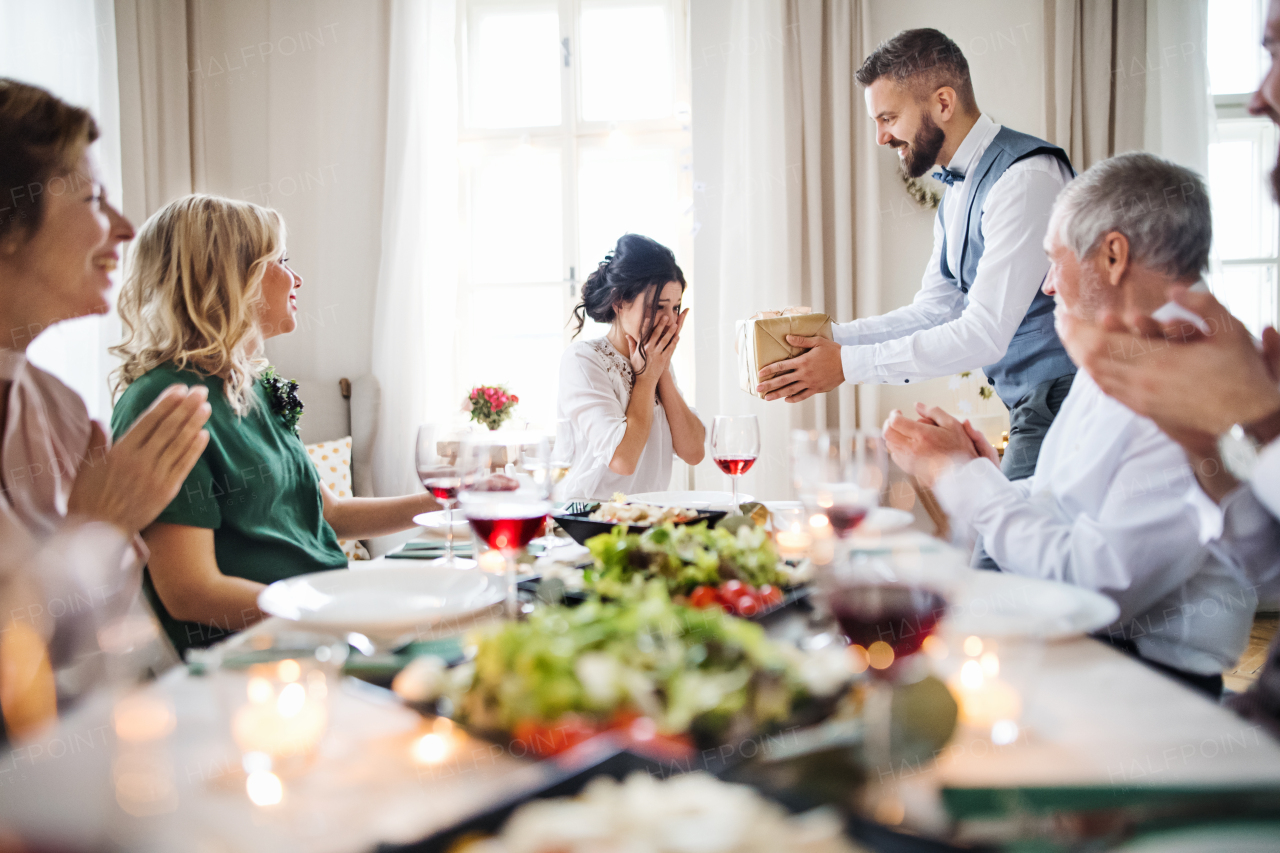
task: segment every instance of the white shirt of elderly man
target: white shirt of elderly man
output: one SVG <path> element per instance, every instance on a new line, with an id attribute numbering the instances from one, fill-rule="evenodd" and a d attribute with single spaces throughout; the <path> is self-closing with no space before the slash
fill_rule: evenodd
<path id="1" fill-rule="evenodd" d="M 1045 438 L 1033 477 L 1013 483 L 1002 475 L 986 442 L 937 409 L 921 412 L 934 420 L 912 421 L 894 412 L 884 433 L 896 460 L 931 484 L 955 526 L 979 533 L 1001 571 L 1070 583 L 1106 594 L 1120 605 L 1120 620 L 1102 633 L 1116 644 L 1210 695 L 1221 693 L 1221 672 L 1234 664 L 1246 644 L 1257 599 L 1244 585 L 1230 559 L 1201 545 L 1197 515 L 1184 498 L 1195 477 L 1181 448 L 1152 423 L 1103 393 L 1085 371 L 1081 371 Z M 1204 185 L 1194 173 L 1148 154 L 1125 154 L 1097 164 L 1069 186 L 1056 201 L 1045 244 L 1052 266 L 1043 289 L 1055 298 L 1056 310 L 1094 319 L 1106 311 L 1152 313 L 1167 301 L 1170 286 L 1195 284 L 1206 266 L 1211 238 L 1209 205 Z M 1165 194 L 1166 186 L 1191 187 L 1186 193 Z M 967 449 L 957 435 L 972 439 Z"/>

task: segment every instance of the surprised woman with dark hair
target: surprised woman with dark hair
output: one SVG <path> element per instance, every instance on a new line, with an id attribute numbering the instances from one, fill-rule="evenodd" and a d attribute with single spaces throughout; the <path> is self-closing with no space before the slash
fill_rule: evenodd
<path id="1" fill-rule="evenodd" d="M 683 398 L 670 367 L 688 311 L 680 308 L 686 280 L 671 251 L 648 237 L 627 233 L 583 285 L 582 299 L 573 314 L 580 335 L 587 318 L 612 325 L 605 337 L 573 343 L 564 353 L 560 366 L 557 418 L 569 421 L 575 455 L 563 488 L 569 497 L 607 500 L 614 492 L 633 493 L 667 489 L 670 480 L 673 454 L 692 466 L 703 460 L 705 427 Z"/>

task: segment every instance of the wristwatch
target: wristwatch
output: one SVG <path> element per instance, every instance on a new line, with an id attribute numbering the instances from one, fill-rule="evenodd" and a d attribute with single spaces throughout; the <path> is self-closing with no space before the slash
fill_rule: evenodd
<path id="1" fill-rule="evenodd" d="M 1242 482 L 1248 481 L 1251 477 L 1261 451 L 1280 434 L 1280 408 L 1274 412 L 1248 424 L 1235 424 L 1218 439 L 1218 448 L 1224 465 L 1230 473 Z"/>

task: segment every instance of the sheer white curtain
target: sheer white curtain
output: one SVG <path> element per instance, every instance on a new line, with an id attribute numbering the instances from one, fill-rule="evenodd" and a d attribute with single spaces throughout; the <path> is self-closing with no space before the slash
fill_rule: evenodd
<path id="1" fill-rule="evenodd" d="M 421 422 L 449 420 L 461 404 L 453 389 L 454 332 L 458 286 L 457 256 L 458 218 L 456 25 L 455 0 L 393 0 L 392 11 L 382 250 L 375 305 L 372 368 L 381 385 L 381 409 L 373 456 L 374 488 L 379 495 L 400 494 L 420 490 L 412 465 L 415 430 Z"/>
<path id="2" fill-rule="evenodd" d="M 101 136 L 94 149 L 108 194 L 118 206 L 122 200 L 120 132 L 114 6 L 112 0 L 0 0 L 0 74 L 45 88 L 69 102 L 89 109 L 97 120 Z M 39 335 L 27 352 L 33 362 L 58 376 L 83 397 L 93 418 L 107 418 L 111 409 L 107 378 L 115 363 L 106 350 L 120 338 L 120 324 L 114 309 L 109 315 L 62 322 Z"/>
<path id="3" fill-rule="evenodd" d="M 873 137 L 853 75 L 867 50 L 863 25 L 867 12 L 863 0 L 834 0 L 821 4 L 792 0 L 742 0 L 729 5 L 729 38 L 715 50 L 725 61 L 721 160 L 720 241 L 715 328 L 699 327 L 699 376 L 711 378 L 698 384 L 698 405 L 702 415 L 753 413 L 760 419 L 762 456 L 743 481 L 742 489 L 762 500 L 790 497 L 789 432 L 794 428 L 853 426 L 857 422 L 855 390 L 851 385 L 799 404 L 762 401 L 739 390 L 733 338 L 736 322 L 758 311 L 804 304 L 846 322 L 860 310 L 873 310 L 877 267 L 874 162 L 867 160 Z M 712 466 L 696 468 L 699 488 L 725 488 L 725 478 Z M 873 392 L 862 402 L 869 413 L 876 411 Z M 855 285 L 858 280 L 867 282 L 868 299 Z"/>
<path id="4" fill-rule="evenodd" d="M 1207 177 L 1209 141 L 1214 109 L 1209 85 L 1206 46 L 1208 22 L 1208 0 L 1162 0 L 1146 4 L 1146 37 L 1149 72 L 1146 77 L 1144 148 Z"/>
<path id="5" fill-rule="evenodd" d="M 734 323 L 756 312 L 799 303 L 800 283 L 788 259 L 788 171 L 784 105 L 784 54 L 779 46 L 786 29 L 784 5 L 778 0 L 743 0 L 732 5 L 729 41 L 734 45 L 771 45 L 769 49 L 727 51 L 723 122 L 723 179 L 718 299 L 712 309 L 718 314 L 710 340 L 700 340 L 698 358 L 715 360 L 714 382 L 699 385 L 698 408 L 709 423 L 714 414 L 756 414 L 760 422 L 762 443 L 760 459 L 742 482 L 743 490 L 761 499 L 789 496 L 788 436 L 793 406 L 779 402 L 767 403 L 740 391 L 734 351 Z M 727 479 L 712 465 L 695 468 L 698 488 L 727 489 Z"/>

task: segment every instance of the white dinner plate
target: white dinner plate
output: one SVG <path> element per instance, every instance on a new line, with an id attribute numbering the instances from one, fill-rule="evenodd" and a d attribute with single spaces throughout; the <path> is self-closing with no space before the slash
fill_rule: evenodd
<path id="1" fill-rule="evenodd" d="M 413 517 L 414 524 L 429 529 L 443 532 L 448 525 L 447 517 L 448 512 L 444 510 L 419 514 Z M 453 513 L 454 520 L 453 529 L 455 537 L 467 535 L 470 530 L 469 523 L 461 510 L 455 509 Z"/>
<path id="2" fill-rule="evenodd" d="M 881 534 L 905 528 L 911 525 L 915 519 L 912 513 L 899 509 L 888 507 L 874 507 L 854 531 L 856 536 L 866 536 L 872 534 Z"/>
<path id="3" fill-rule="evenodd" d="M 1054 581 L 1023 577 L 1005 572 L 967 569 L 956 578 L 946 619 L 946 630 L 959 635 L 976 635 L 998 637 L 1036 637 L 1051 640 L 1062 639 L 1095 632 L 1113 623 L 1119 616 L 1118 604 L 1102 594 L 1076 586 Z"/>
<path id="4" fill-rule="evenodd" d="M 731 508 L 733 497 L 731 492 L 725 491 L 663 491 L 632 494 L 627 496 L 628 501 L 664 506 L 698 509 L 726 509 Z M 738 497 L 740 503 L 748 503 L 756 500 L 753 496 L 740 493 Z"/>
<path id="5" fill-rule="evenodd" d="M 384 646 L 413 633 L 423 638 L 455 633 L 495 611 L 506 597 L 501 579 L 477 570 L 459 570 L 420 564 L 355 571 L 341 569 L 302 575 L 273 583 L 259 594 L 258 603 L 263 612 L 314 630 L 343 634 L 355 631 Z"/>

